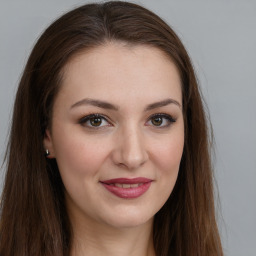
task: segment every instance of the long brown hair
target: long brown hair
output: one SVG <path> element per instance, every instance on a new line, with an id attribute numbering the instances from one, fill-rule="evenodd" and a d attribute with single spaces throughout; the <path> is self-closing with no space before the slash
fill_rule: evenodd
<path id="1" fill-rule="evenodd" d="M 154 245 L 157 256 L 165 256 L 169 255 L 182 256 L 186 255 L 193 256 L 223 255 L 215 215 L 212 174 L 209 150 L 209 137 L 206 118 L 197 82 L 190 59 L 183 45 L 172 29 L 161 19 L 157 15 L 142 7 L 131 3 L 115 1 L 101 4 L 90 4 L 82 6 L 64 15 L 54 22 L 41 36 L 35 46 L 29 58 L 18 88 L 14 109 L 12 125 L 7 154 L 7 170 L 1 203 L 0 236 L 0 256 L 33 256 L 58 256 L 69 255 L 72 238 L 72 230 L 67 215 L 63 190 L 63 186 L 55 160 L 46 159 L 44 155 L 43 141 L 45 129 L 50 126 L 53 102 L 61 85 L 62 73 L 64 67 L 70 58 L 81 51 L 102 45 L 108 41 L 121 41 L 136 45 L 150 45 L 162 50 L 176 65 L 179 71 L 182 82 L 183 105 L 185 129 L 185 144 L 178 177 L 175 187 L 169 199 L 155 217 L 154 224 Z"/>

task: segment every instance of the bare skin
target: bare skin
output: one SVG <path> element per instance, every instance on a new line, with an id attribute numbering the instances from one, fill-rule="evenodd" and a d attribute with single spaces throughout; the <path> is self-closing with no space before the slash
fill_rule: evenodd
<path id="1" fill-rule="evenodd" d="M 155 48 L 144 46 L 128 46 L 120 43 L 112 42 L 75 56 L 65 67 L 62 85 L 53 107 L 52 127 L 46 131 L 44 145 L 50 152 L 49 158 L 56 158 L 65 189 L 67 208 L 73 231 L 72 256 L 86 255 L 91 256 L 155 256 L 153 241 L 153 220 L 156 213 L 160 210 L 171 194 L 177 178 L 184 145 L 184 131 L 181 84 L 179 74 L 174 63 L 159 50 Z M 150 180 L 148 188 L 141 194 L 131 197 L 124 198 L 111 192 L 103 183 L 108 179 L 134 179 L 140 177 Z M 116 182 L 110 186 L 126 189 L 125 184 Z M 142 183 L 127 185 L 141 187 Z"/>
<path id="2" fill-rule="evenodd" d="M 100 225 L 93 223 L 95 222 L 83 223 L 81 226 L 81 221 L 77 221 L 77 225 L 73 223 L 74 230 L 76 230 L 72 251 L 71 255 L 76 256 L 80 256 L 84 255 L 93 256 L 97 255 L 116 256 L 120 255 L 129 256 L 155 256 L 155 253 L 153 244 L 153 240 L 152 223 L 148 222 L 146 226 L 142 227 L 125 228 L 121 229 L 111 228 L 108 226 Z M 77 220 L 75 217 L 73 220 Z"/>

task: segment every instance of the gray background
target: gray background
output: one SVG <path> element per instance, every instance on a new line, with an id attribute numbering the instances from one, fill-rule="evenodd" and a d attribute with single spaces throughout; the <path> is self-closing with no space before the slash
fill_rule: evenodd
<path id="1" fill-rule="evenodd" d="M 203 0 L 152 0 L 133 1 L 142 4 L 157 13 L 171 25 L 181 38 L 188 50 L 192 59 L 200 81 L 201 87 L 209 109 L 215 136 L 215 161 L 216 177 L 220 200 L 219 221 L 225 255 L 230 256 L 256 256 L 256 250 L 256 112 L 256 16 L 256 0 L 217 0 L 213 1 Z M 8 1 L 0 0 L 0 149 L 0 161 L 2 162 L 7 141 L 7 137 L 14 96 L 23 67 L 35 41 L 45 28 L 58 16 L 64 12 L 87 1 L 65 0 L 54 1 L 50 0 L 39 1 L 31 0 Z M 5 168 L 1 168 L 0 182 L 2 182 Z"/>

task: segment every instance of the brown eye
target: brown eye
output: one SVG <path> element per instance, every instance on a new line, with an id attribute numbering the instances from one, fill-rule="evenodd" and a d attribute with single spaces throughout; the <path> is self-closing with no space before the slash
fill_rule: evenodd
<path id="1" fill-rule="evenodd" d="M 162 117 L 153 117 L 151 121 L 154 126 L 158 126 L 162 125 L 163 121 Z"/>
<path id="2" fill-rule="evenodd" d="M 147 123 L 145 124 L 158 128 L 166 128 L 170 126 L 171 126 L 172 122 L 173 123 L 177 121 L 171 116 L 167 114 L 161 113 L 153 115 L 149 118 Z"/>
<path id="3" fill-rule="evenodd" d="M 107 119 L 103 116 L 98 114 L 92 114 L 87 116 L 86 116 L 80 119 L 79 122 L 82 126 L 90 128 L 102 128 L 108 126 L 110 126 L 110 124 Z"/>
<path id="4" fill-rule="evenodd" d="M 95 127 L 96 125 L 96 127 L 101 125 L 102 123 L 102 118 L 98 117 L 93 117 L 89 119 L 90 125 Z"/>

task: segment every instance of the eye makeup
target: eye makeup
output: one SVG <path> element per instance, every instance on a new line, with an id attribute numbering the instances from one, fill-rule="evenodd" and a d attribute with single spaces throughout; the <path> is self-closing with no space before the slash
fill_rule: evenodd
<path id="1" fill-rule="evenodd" d="M 109 118 L 102 114 L 98 113 L 94 113 L 87 115 L 79 119 L 78 123 L 87 128 L 94 129 L 101 129 L 107 127 L 113 126 L 113 125 L 109 119 Z M 171 124 L 176 122 L 176 118 L 175 120 L 171 115 L 164 113 L 155 113 L 148 118 L 145 124 L 147 126 L 151 126 L 155 128 L 167 128 L 172 125 Z"/>
<path id="2" fill-rule="evenodd" d="M 150 122 L 152 125 L 153 126 L 157 128 L 165 128 L 169 127 L 172 123 L 176 122 L 176 118 L 175 120 L 171 115 L 164 113 L 157 113 L 152 115 L 151 115 L 147 123 L 145 124 L 148 124 Z"/>
<path id="3" fill-rule="evenodd" d="M 108 119 L 105 115 L 97 113 L 93 113 L 95 114 L 90 114 L 85 116 L 79 120 L 79 124 L 80 124 L 85 127 L 93 129 L 97 129 L 102 128 L 108 126 L 112 126 L 111 122 Z"/>

